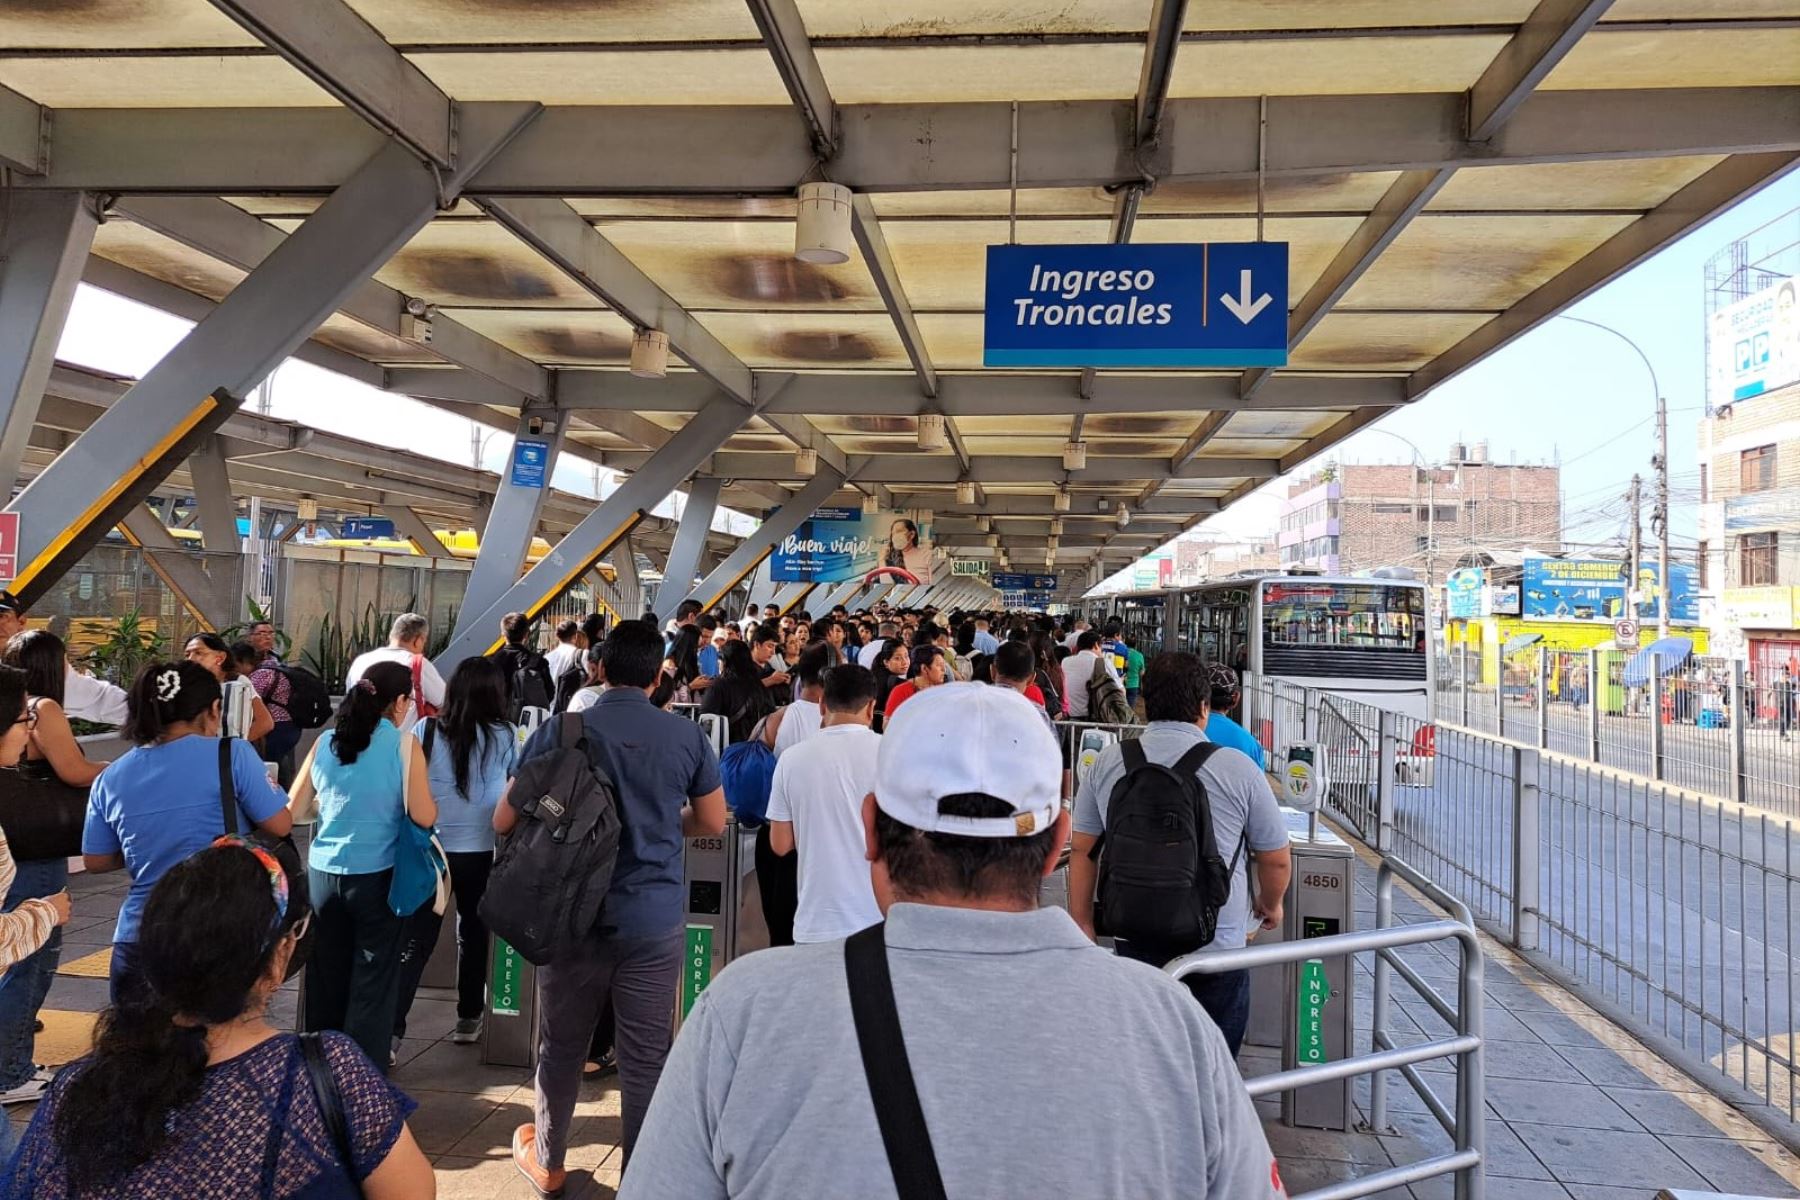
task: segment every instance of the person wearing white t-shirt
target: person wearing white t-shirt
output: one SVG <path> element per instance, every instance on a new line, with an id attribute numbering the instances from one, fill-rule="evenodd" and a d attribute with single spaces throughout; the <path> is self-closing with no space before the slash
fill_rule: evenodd
<path id="1" fill-rule="evenodd" d="M 767 811 L 772 849 L 782 856 L 798 852 L 798 905 L 793 929 L 795 944 L 824 942 L 848 936 L 883 920 L 873 889 L 863 823 L 863 802 L 873 789 L 880 738 L 872 729 L 876 688 L 873 674 L 863 667 L 849 664 L 829 669 L 824 676 L 823 719 L 820 730 L 778 757 Z"/>
<path id="2" fill-rule="evenodd" d="M 898 626 L 892 621 L 884 620 L 879 623 L 877 635 L 860 648 L 857 657 L 857 664 L 873 671 L 879 658 L 882 647 L 888 640 L 898 636 Z"/>
<path id="3" fill-rule="evenodd" d="M 396 617 L 391 625 L 389 645 L 359 655 L 352 663 L 346 677 L 346 691 L 354 687 L 370 667 L 381 662 L 396 662 L 412 670 L 417 661 L 416 687 L 407 721 L 407 729 L 417 718 L 419 700 L 440 710 L 446 701 L 446 685 L 439 672 L 425 655 L 429 623 L 425 616 L 415 613 L 405 613 Z"/>
<path id="4" fill-rule="evenodd" d="M 1104 652 L 1101 633 L 1088 628 L 1078 635 L 1075 651 L 1062 664 L 1066 685 L 1065 698 L 1070 719 L 1085 720 L 1089 715 L 1088 683 L 1096 671 L 1103 670 L 1118 679 L 1110 658 Z"/>
<path id="5" fill-rule="evenodd" d="M 582 657 L 585 646 L 580 622 L 568 617 L 557 624 L 556 631 L 559 644 L 545 655 L 552 680 L 557 682 L 568 670 L 582 665 Z"/>
<path id="6" fill-rule="evenodd" d="M 832 664 L 830 647 L 823 643 L 815 643 L 799 655 L 793 672 L 799 687 L 797 698 L 770 716 L 765 727 L 765 736 L 772 738 L 770 746 L 777 759 L 786 750 L 814 734 L 821 728 L 823 717 L 821 706 L 825 674 Z"/>

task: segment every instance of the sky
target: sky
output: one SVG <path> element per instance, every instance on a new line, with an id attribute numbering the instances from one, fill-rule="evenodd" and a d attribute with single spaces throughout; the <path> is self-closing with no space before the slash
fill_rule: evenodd
<path id="1" fill-rule="evenodd" d="M 1566 538 L 1601 543 L 1622 532 L 1619 498 L 1634 471 L 1649 475 L 1654 442 L 1654 391 L 1644 364 L 1626 343 L 1602 330 L 1554 318 L 1414 403 L 1393 413 L 1300 468 L 1301 475 L 1328 461 L 1398 463 L 1443 460 L 1451 443 L 1487 439 L 1491 462 L 1561 462 Z M 1730 242 L 1800 207 L 1800 174 L 1792 174 L 1716 218 L 1571 308 L 1570 315 L 1610 325 L 1644 349 L 1668 402 L 1675 541 L 1691 545 L 1697 528 L 1697 432 L 1704 406 L 1704 261 Z M 470 421 L 417 401 L 380 391 L 292 359 L 272 377 L 271 413 L 364 440 L 401 442 L 418 452 L 463 465 L 471 463 Z M 59 359 L 139 377 L 186 333 L 189 322 L 84 285 L 80 288 L 58 351 Z M 1277 479 L 1198 528 L 1207 535 L 1258 538 L 1275 530 L 1284 484 Z M 611 473 L 568 451 L 555 468 L 554 486 L 584 496 L 604 495 L 617 485 Z M 508 458 L 509 438 L 482 427 L 481 466 L 498 471 Z M 742 533 L 750 518 L 722 511 L 713 527 Z M 658 515 L 675 515 L 680 499 L 659 506 Z M 1596 507 L 1611 503 L 1611 513 L 1593 516 Z"/>

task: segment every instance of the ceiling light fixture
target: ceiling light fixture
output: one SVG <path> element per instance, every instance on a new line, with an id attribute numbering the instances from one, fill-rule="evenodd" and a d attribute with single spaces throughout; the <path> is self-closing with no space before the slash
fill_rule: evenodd
<path id="1" fill-rule="evenodd" d="M 1128 527 L 1131 521 L 1131 515 L 1129 510 L 1123 502 L 1119 502 L 1115 515 L 1117 526 L 1121 529 Z"/>
<path id="2" fill-rule="evenodd" d="M 921 413 L 917 419 L 917 443 L 920 450 L 935 451 L 944 449 L 947 444 L 947 435 L 944 415 L 932 413 Z"/>
<path id="3" fill-rule="evenodd" d="M 861 504 L 862 513 L 866 516 L 871 516 L 881 511 L 881 501 L 873 492 L 863 494 Z"/>
<path id="4" fill-rule="evenodd" d="M 800 447 L 794 451 L 794 469 L 801 476 L 809 478 L 816 474 L 818 463 L 818 451 L 811 447 Z"/>
<path id="5" fill-rule="evenodd" d="M 845 186 L 828 182 L 801 184 L 798 193 L 795 257 L 811 264 L 834 265 L 848 262 L 852 240 L 851 225 L 852 214 L 851 191 Z"/>
<path id="6" fill-rule="evenodd" d="M 632 342 L 629 371 L 632 376 L 647 379 L 660 379 L 666 377 L 669 348 L 668 337 L 663 331 L 652 329 L 644 329 L 636 333 Z"/>
<path id="7" fill-rule="evenodd" d="M 1070 504 L 1070 495 L 1065 489 L 1058 489 L 1053 498 L 1053 510 L 1057 512 L 1065 512 L 1069 510 Z"/>
<path id="8" fill-rule="evenodd" d="M 976 503 L 976 491 L 974 482 L 965 480 L 957 482 L 956 489 L 956 499 L 958 504 L 967 505 Z"/>
<path id="9" fill-rule="evenodd" d="M 1062 459 L 1063 469 L 1070 471 L 1077 471 L 1085 469 L 1087 462 L 1087 444 L 1083 441 L 1070 441 L 1065 443 L 1063 450 Z"/>

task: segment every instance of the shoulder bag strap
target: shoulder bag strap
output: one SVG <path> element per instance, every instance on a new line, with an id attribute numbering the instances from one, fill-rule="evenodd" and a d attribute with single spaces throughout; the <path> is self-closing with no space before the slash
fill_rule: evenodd
<path id="1" fill-rule="evenodd" d="M 315 1102 L 323 1119 L 331 1143 L 348 1179 L 359 1197 L 364 1194 L 355 1174 L 355 1165 L 341 1095 L 324 1052 L 322 1040 L 318 1033 L 299 1034 L 302 1055 Z"/>
<path id="2" fill-rule="evenodd" d="M 436 726 L 436 717 L 425 718 L 422 742 L 423 752 L 429 762 L 435 738 Z"/>
<path id="3" fill-rule="evenodd" d="M 883 924 L 874 925 L 846 939 L 845 961 L 850 1003 L 865 1075 L 899 1200 L 945 1200 L 946 1194 L 908 1060 L 889 973 Z"/>
<path id="4" fill-rule="evenodd" d="M 1125 772 L 1127 773 L 1147 765 L 1148 759 L 1139 739 L 1133 738 L 1120 740 Z"/>
<path id="5" fill-rule="evenodd" d="M 235 787 L 231 744 L 233 739 L 223 736 L 219 741 L 218 762 L 219 784 L 224 832 L 229 835 L 239 833 L 237 815 L 237 799 Z"/>
<path id="6" fill-rule="evenodd" d="M 1194 774 L 1202 767 L 1215 751 L 1221 748 L 1219 742 L 1205 741 L 1192 747 L 1181 756 L 1172 767 L 1179 774 Z"/>

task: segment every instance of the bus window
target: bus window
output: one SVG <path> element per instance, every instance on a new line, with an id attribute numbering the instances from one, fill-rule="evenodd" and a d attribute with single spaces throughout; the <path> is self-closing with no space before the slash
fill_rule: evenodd
<path id="1" fill-rule="evenodd" d="M 1347 583 L 1273 580 L 1264 586 L 1260 624 L 1264 672 L 1280 675 L 1344 677 L 1426 678 L 1424 594 L 1420 587 L 1376 583 Z"/>

